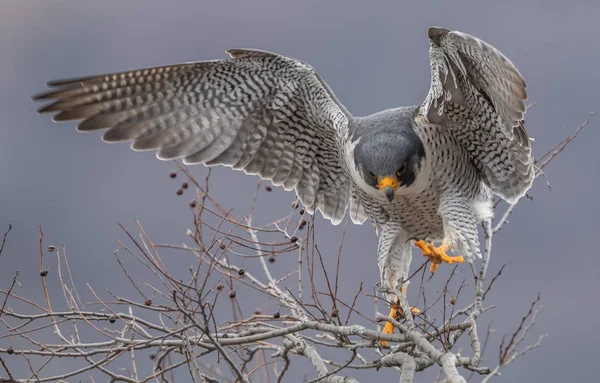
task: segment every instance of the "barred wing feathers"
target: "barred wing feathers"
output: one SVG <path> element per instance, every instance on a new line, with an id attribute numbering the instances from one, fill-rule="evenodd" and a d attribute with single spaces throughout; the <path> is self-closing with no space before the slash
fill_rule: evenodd
<path id="1" fill-rule="evenodd" d="M 319 210 L 334 223 L 340 223 L 350 201 L 351 185 L 339 155 L 341 142 L 347 134 L 348 120 L 350 116 L 312 67 L 303 62 L 265 51 L 237 49 L 228 51 L 230 59 L 189 63 L 66 80 L 47 83 L 54 89 L 33 98 L 55 100 L 38 112 L 58 112 L 54 117 L 55 121 L 79 120 L 78 131 L 106 129 L 102 139 L 107 142 L 130 141 L 133 150 L 156 150 L 158 158 L 165 160 L 182 158 L 188 164 L 224 165 L 257 175 L 289 190 L 294 189 L 309 212 Z"/>
<path id="2" fill-rule="evenodd" d="M 439 124 L 452 131 L 459 140 L 469 151 L 485 182 L 492 191 L 511 203 L 515 202 L 526 193 L 532 183 L 534 174 L 530 140 L 523 124 L 526 109 L 524 101 L 527 97 L 525 81 L 513 63 L 495 48 L 479 39 L 463 33 L 434 27 L 428 29 L 430 44 L 431 86 L 425 102 L 421 106 L 420 113 L 432 123 Z"/>

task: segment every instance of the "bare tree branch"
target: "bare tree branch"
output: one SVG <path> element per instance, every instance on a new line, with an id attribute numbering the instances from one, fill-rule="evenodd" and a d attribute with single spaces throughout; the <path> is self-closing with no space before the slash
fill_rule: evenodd
<path id="1" fill-rule="evenodd" d="M 503 339 L 495 368 L 481 366 L 492 331 L 489 326 L 482 346 L 478 330 L 480 318 L 494 307 L 486 299 L 496 280 L 505 272 L 504 264 L 493 277 L 488 277 L 493 240 L 518 205 L 508 205 L 496 221 L 483 221 L 485 240 L 481 262 L 469 264 L 471 272 L 467 279 L 459 281 L 454 268 L 441 292 L 430 290 L 424 263 L 411 274 L 409 280 L 420 280 L 419 300 L 425 309 L 416 317 L 411 314 L 405 297 L 398 292 L 405 315 L 398 320 L 376 313 L 361 312 L 358 308 L 366 300 L 385 308 L 387 302 L 378 295 L 364 292 L 362 283 L 345 296 L 340 268 L 341 260 L 350 249 L 343 248 L 344 231 L 336 254 L 322 254 L 315 236 L 315 218 L 309 219 L 297 200 L 293 202 L 291 212 L 263 226 L 252 222 L 257 200 L 271 188 L 259 182 L 246 217 L 236 217 L 210 193 L 210 170 L 204 182 L 199 182 L 185 166 L 178 164 L 179 170 L 197 190 L 190 204 L 192 223 L 183 244 L 156 244 L 138 221 L 134 233 L 121 224 L 127 240 L 117 240 L 116 264 L 124 273 L 123 279 L 131 284 L 134 296 L 109 290 L 103 292 L 84 282 L 95 300 L 85 304 L 80 297 L 65 252 L 52 246 L 45 251 L 43 229 L 39 228 L 39 266 L 43 304 L 35 303 L 37 297 L 27 298 L 17 295 L 12 288 L 19 282 L 18 270 L 7 290 L 1 290 L 0 322 L 7 333 L 0 336 L 0 363 L 5 376 L 0 381 L 13 383 L 63 381 L 67 378 L 88 376 L 92 382 L 102 376 L 110 382 L 173 382 L 176 370 L 184 371 L 192 382 L 274 382 L 296 381 L 295 363 L 302 358 L 313 367 L 305 380 L 315 383 L 357 383 L 350 373 L 355 370 L 396 369 L 401 383 L 413 382 L 418 372 L 436 367 L 447 383 L 467 382 L 461 373 L 470 372 L 469 378 L 483 376 L 481 382 L 488 382 L 509 364 L 541 345 L 546 334 L 527 346 L 540 309 L 539 298 L 534 301 L 512 335 Z M 536 178 L 590 122 L 592 114 L 573 133 L 537 159 Z M 163 262 L 165 252 L 176 252 L 191 265 L 188 270 L 178 270 Z M 283 272 L 272 267 L 286 254 L 297 255 L 297 266 Z M 20 359 L 31 371 L 18 377 L 8 368 L 13 359 Z M 391 322 L 398 330 L 396 334 L 383 334 L 376 328 L 374 320 Z M 258 310 L 249 312 L 245 294 L 257 294 L 263 303 Z M 56 272 L 50 273 L 44 265 L 45 253 L 56 251 Z M 60 285 L 64 302 L 56 303 L 48 290 L 48 283 Z M 65 368 L 60 362 L 66 358 L 79 360 L 84 363 L 75 368 Z M 0 256 L 9 238 L 10 224 L 0 246 Z M 393 344 L 389 351 L 381 349 L 381 340 Z M 337 259 L 333 270 L 327 267 L 327 259 Z M 472 288 L 473 300 L 463 297 Z M 131 273 L 131 261 L 140 268 Z M 276 311 L 264 313 L 265 309 L 274 307 Z M 496 203 L 497 212 L 503 207 Z"/>

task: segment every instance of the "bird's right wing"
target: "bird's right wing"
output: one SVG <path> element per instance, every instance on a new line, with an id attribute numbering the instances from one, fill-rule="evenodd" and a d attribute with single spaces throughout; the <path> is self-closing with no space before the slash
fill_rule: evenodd
<path id="1" fill-rule="evenodd" d="M 421 107 L 420 112 L 429 122 L 442 125 L 454 135 L 470 154 L 488 186 L 492 191 L 511 203 L 515 202 L 526 193 L 532 183 L 534 175 L 530 140 L 523 124 L 523 120 L 526 109 L 524 101 L 527 97 L 525 81 L 513 63 L 494 47 L 481 40 L 467 34 L 435 27 L 431 27 L 428 31 L 430 43 L 431 86 L 426 99 Z"/>
<path id="2" fill-rule="evenodd" d="M 41 108 L 39 112 L 57 112 L 54 121 L 80 120 L 78 131 L 108 129 L 102 139 L 107 142 L 131 141 L 133 150 L 158 150 L 157 157 L 164 160 L 182 158 L 187 164 L 225 165 L 271 181 L 276 185 L 283 185 L 286 190 L 294 189 L 309 212 L 319 210 L 334 223 L 340 223 L 349 203 L 351 187 L 340 152 L 341 142 L 347 134 L 349 114 L 310 65 L 300 61 L 264 51 L 239 49 L 228 51 L 232 59 L 190 63 L 52 82 L 47 85 L 56 89 L 37 95 L 33 99 L 55 99 L 53 103 Z"/>

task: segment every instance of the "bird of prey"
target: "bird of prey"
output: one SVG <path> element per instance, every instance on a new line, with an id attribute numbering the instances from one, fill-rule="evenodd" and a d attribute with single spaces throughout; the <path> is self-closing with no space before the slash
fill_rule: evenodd
<path id="1" fill-rule="evenodd" d="M 422 105 L 385 110 L 366 117 L 352 116 L 314 69 L 305 62 L 266 51 L 247 49 L 228 50 L 229 59 L 195 62 L 50 82 L 51 90 L 33 98 L 55 100 L 38 112 L 55 112 L 54 121 L 81 120 L 76 129 L 83 131 L 106 129 L 102 139 L 107 142 L 131 141 L 133 151 L 156 150 L 158 158 L 163 160 L 182 159 L 185 164 L 223 165 L 261 177 L 296 193 L 308 212 L 319 211 L 335 225 L 348 213 L 354 223 L 360 224 L 369 218 L 378 234 L 377 257 L 381 286 L 391 301 L 395 298 L 394 292 L 405 288 L 411 261 L 412 240 L 432 262 L 432 272 L 440 262 L 464 262 L 464 257 L 447 255 L 451 249 L 469 260 L 480 254 L 477 229 L 478 222 L 492 217 L 494 194 L 513 204 L 531 187 L 534 175 L 529 136 L 523 127 L 527 86 L 517 68 L 498 49 L 468 34 L 431 26 L 428 30 L 430 52 L 431 86 Z M 386 326 L 384 332 L 392 332 L 394 327 Z M 390 315 L 399 315 L 394 308 Z"/>

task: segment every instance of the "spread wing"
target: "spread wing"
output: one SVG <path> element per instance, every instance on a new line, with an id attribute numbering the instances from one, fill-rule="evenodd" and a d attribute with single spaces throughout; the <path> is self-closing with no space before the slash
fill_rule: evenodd
<path id="1" fill-rule="evenodd" d="M 435 27 L 428 29 L 430 45 L 431 86 L 425 102 L 421 106 L 420 113 L 432 123 L 439 124 L 450 130 L 469 151 L 485 182 L 493 192 L 511 203 L 515 202 L 526 193 L 532 184 L 534 173 L 531 155 L 531 143 L 523 124 L 523 120 L 526 109 L 524 101 L 527 97 L 525 81 L 515 66 L 500 52 L 489 44 L 466 34 Z"/>
<path id="2" fill-rule="evenodd" d="M 181 158 L 188 164 L 224 165 L 257 175 L 289 190 L 293 188 L 309 212 L 319 210 L 334 223 L 340 223 L 349 202 L 351 186 L 338 153 L 342 138 L 346 136 L 349 114 L 310 65 L 299 61 L 262 50 L 229 50 L 230 59 L 190 63 L 52 82 L 47 85 L 56 89 L 37 95 L 33 99 L 55 99 L 53 103 L 41 108 L 39 112 L 58 112 L 54 117 L 55 121 L 79 120 L 78 131 L 107 129 L 102 138 L 107 142 L 131 141 L 133 150 L 157 150 L 157 158 L 165 160 Z"/>

